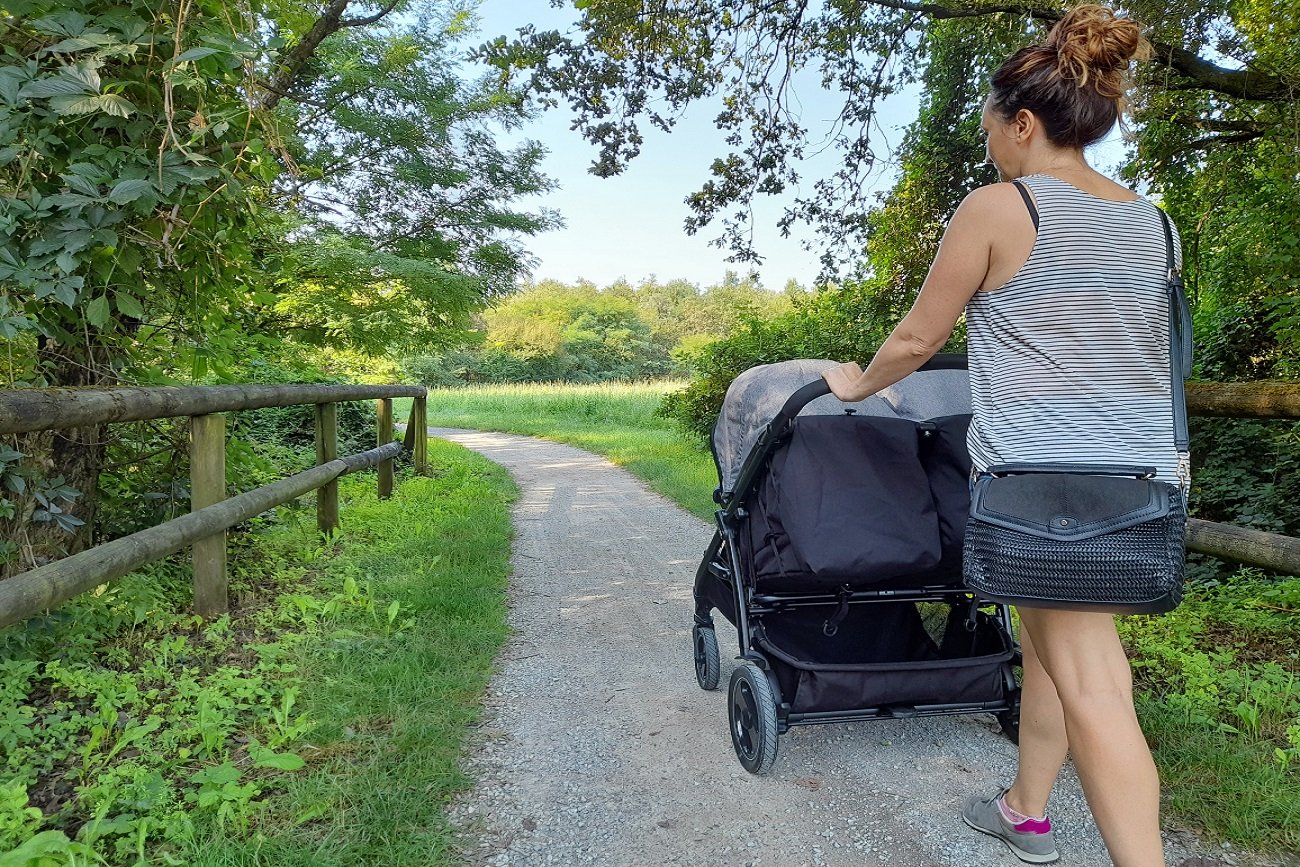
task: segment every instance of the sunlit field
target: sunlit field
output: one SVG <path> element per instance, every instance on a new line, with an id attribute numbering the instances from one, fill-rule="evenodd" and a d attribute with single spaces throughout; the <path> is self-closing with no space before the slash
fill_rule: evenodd
<path id="1" fill-rule="evenodd" d="M 712 492 L 717 483 L 716 470 L 705 443 L 690 440 L 670 421 L 654 414 L 664 395 L 686 384 L 677 380 L 633 383 L 487 385 L 453 389 L 432 389 L 429 394 L 429 424 L 433 427 L 461 427 L 539 436 L 599 453 L 644 480 L 653 489 L 707 520 L 713 512 Z M 409 400 L 397 405 L 395 415 L 404 419 L 409 411 Z"/>

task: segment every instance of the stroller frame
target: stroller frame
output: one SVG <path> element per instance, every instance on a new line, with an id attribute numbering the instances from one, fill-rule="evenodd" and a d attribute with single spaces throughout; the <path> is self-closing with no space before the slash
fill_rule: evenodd
<path id="1" fill-rule="evenodd" d="M 714 490 L 716 531 L 697 571 L 694 589 L 695 608 L 692 634 L 697 681 L 704 690 L 717 689 L 720 677 L 720 660 L 712 611 L 717 606 L 705 591 L 706 582 L 714 580 L 730 587 L 742 665 L 734 672 L 730 686 L 729 719 L 733 743 L 742 765 L 753 773 L 765 773 L 776 759 L 777 737 L 793 726 L 980 713 L 995 714 L 1004 732 L 1013 742 L 1018 738 L 1020 691 L 1013 669 L 1023 664 L 1008 606 L 983 601 L 967 589 L 949 584 L 899 589 L 854 589 L 846 585 L 837 591 L 759 592 L 750 559 L 738 554 L 738 535 L 748 515 L 747 504 L 772 456 L 790 434 L 796 417 L 808 403 L 831 392 L 826 382 L 821 378 L 796 390 L 762 431 L 742 463 L 733 490 L 725 495 L 721 486 Z M 978 610 L 994 608 L 993 618 L 1011 650 L 1011 660 L 1001 667 L 1005 697 L 995 701 L 916 704 L 889 704 L 828 711 L 796 712 L 782 698 L 780 684 L 768 658 L 756 644 L 764 639 L 761 617 L 800 608 L 869 605 L 888 602 L 933 603 L 967 607 L 966 628 L 974 632 Z M 966 356 L 942 354 L 931 359 L 919 370 L 966 369 Z M 928 436 L 924 422 L 917 424 L 923 436 Z"/>

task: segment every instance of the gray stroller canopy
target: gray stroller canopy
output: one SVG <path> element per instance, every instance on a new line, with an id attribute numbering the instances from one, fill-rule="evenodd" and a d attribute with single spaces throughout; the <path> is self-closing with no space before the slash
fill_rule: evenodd
<path id="1" fill-rule="evenodd" d="M 820 377 L 822 372 L 835 366 L 837 362 L 821 359 L 798 359 L 750 368 L 739 375 L 728 388 L 720 415 L 713 430 L 713 446 L 718 465 L 721 489 L 728 494 L 732 492 L 743 464 L 762 431 L 796 390 Z M 965 370 L 943 369 L 913 373 L 896 384 L 860 402 L 844 403 L 830 395 L 817 398 L 804 407 L 799 415 L 836 415 L 851 407 L 860 415 L 884 416 L 918 421 L 971 412 L 968 376 Z"/>

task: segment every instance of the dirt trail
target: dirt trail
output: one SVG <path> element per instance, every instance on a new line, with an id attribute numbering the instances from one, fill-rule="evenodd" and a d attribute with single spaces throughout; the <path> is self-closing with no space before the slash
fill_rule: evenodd
<path id="1" fill-rule="evenodd" d="M 725 690 L 737 648 L 734 631 L 717 615 L 724 690 L 704 693 L 695 682 L 690 645 L 692 576 L 712 532 L 705 523 L 678 508 L 599 456 L 547 441 L 495 433 L 434 429 L 430 433 L 462 444 L 507 467 L 522 491 L 514 512 L 516 531 L 510 621 L 513 631 L 488 690 L 486 720 L 470 750 L 466 769 L 479 783 L 453 810 L 452 820 L 464 831 L 466 864 L 523 867 L 538 865 L 680 865 L 788 867 L 886 865 L 893 867 L 1006 867 L 1020 864 L 999 841 L 971 832 L 956 816 L 967 793 L 992 789 L 1011 780 L 1015 754 L 990 717 L 976 716 L 797 728 L 781 738 L 781 753 L 770 776 L 754 777 L 739 767 L 727 731 Z M 1052 803 L 1063 865 L 1110 865 L 1073 775 L 1066 772 Z M 1196 853 L 1190 834 L 1173 833 L 1167 846 L 1170 866 Z"/>

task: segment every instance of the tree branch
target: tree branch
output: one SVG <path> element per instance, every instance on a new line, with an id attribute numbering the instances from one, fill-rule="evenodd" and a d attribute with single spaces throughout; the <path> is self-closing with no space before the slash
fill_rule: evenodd
<path id="1" fill-rule="evenodd" d="M 275 107 L 283 96 L 293 98 L 291 89 L 294 82 L 322 42 L 331 35 L 346 27 L 366 26 L 377 22 L 394 10 L 401 0 L 391 0 L 375 14 L 358 18 L 345 19 L 343 15 L 352 0 L 330 0 L 324 10 L 304 36 L 287 54 L 269 83 L 264 86 L 263 107 L 269 110 Z"/>
<path id="2" fill-rule="evenodd" d="M 392 0 L 387 5 L 378 12 L 372 15 L 359 18 L 343 19 L 340 23 L 340 27 L 347 27 L 366 26 L 376 23 L 394 10 L 400 0 Z"/>
<path id="3" fill-rule="evenodd" d="M 1288 95 L 1292 91 L 1286 81 L 1272 74 L 1248 66 L 1242 69 L 1232 69 L 1219 66 L 1182 47 L 1152 40 L 1155 61 L 1194 81 L 1199 88 L 1230 96 L 1253 100 L 1272 100 Z M 946 5 L 908 0 L 862 0 L 868 5 L 922 13 L 938 19 L 967 18 L 1002 13 L 1025 15 L 1047 22 L 1054 22 L 1063 15 L 1059 10 L 1027 4 L 1007 4 L 970 6 Z"/>
<path id="4" fill-rule="evenodd" d="M 1233 134 L 1215 135 L 1200 138 L 1179 146 L 1168 153 L 1165 157 L 1170 157 L 1190 151 L 1204 150 L 1224 145 L 1249 142 L 1264 135 L 1264 131 L 1250 131 Z"/>

